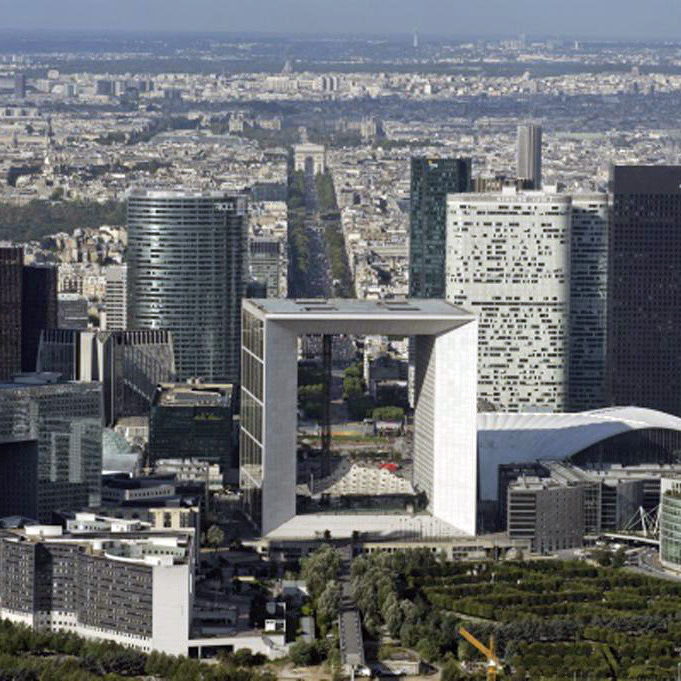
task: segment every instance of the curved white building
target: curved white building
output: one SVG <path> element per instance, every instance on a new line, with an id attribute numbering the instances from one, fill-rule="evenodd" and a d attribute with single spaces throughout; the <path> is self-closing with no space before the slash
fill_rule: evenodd
<path id="1" fill-rule="evenodd" d="M 614 407 L 587 412 L 549 414 L 501 413 L 478 413 L 479 496 L 481 500 L 496 500 L 499 465 L 529 463 L 541 460 L 566 460 L 589 451 L 598 446 L 604 446 L 615 438 L 631 433 L 639 433 L 672 462 L 671 455 L 681 442 L 681 418 L 654 410 L 636 407 Z"/>

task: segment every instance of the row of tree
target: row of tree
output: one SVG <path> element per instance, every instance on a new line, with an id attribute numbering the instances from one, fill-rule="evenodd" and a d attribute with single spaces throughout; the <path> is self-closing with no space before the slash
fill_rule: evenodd
<path id="1" fill-rule="evenodd" d="M 37 631 L 25 625 L 12 623 L 7 620 L 0 620 L 0 681 L 89 681 L 104 678 L 108 681 L 117 681 L 127 678 L 148 675 L 171 681 L 274 681 L 275 677 L 270 672 L 255 670 L 254 666 L 263 662 L 262 656 L 251 655 L 247 650 L 223 657 L 220 664 L 208 664 L 182 657 L 177 657 L 156 652 L 147 654 L 110 642 L 91 641 L 66 632 Z"/>
<path id="2" fill-rule="evenodd" d="M 513 679 L 539 678 L 546 679 L 669 679 L 675 670 L 681 631 L 681 598 L 678 585 L 622 570 L 574 562 L 530 561 L 507 563 L 454 563 L 436 559 L 431 552 L 407 552 L 358 557 L 353 563 L 352 584 L 368 635 L 390 634 L 404 646 L 417 650 L 424 659 L 441 662 L 443 681 L 469 678 L 456 660 L 480 660 L 480 654 L 456 635 L 460 618 L 480 641 L 494 634 L 498 650 L 507 663 L 506 673 Z M 525 611 L 518 606 L 518 600 L 524 603 Z M 564 615 L 554 610 L 566 608 Z"/>
<path id="3" fill-rule="evenodd" d="M 328 172 L 316 175 L 315 181 L 320 217 L 324 225 L 332 277 L 334 281 L 334 294 L 338 297 L 354 297 L 354 289 L 341 223 L 332 175 Z"/>
<path id="4" fill-rule="evenodd" d="M 304 293 L 311 261 L 309 238 L 305 230 L 304 177 L 304 172 L 298 171 L 289 174 L 288 195 L 288 240 L 290 260 L 289 265 L 289 284 L 290 294 L 294 297 L 299 296 Z"/>
<path id="5" fill-rule="evenodd" d="M 674 656 L 681 633 L 681 600 L 680 585 L 617 569 L 598 567 L 582 563 L 540 562 L 525 561 L 521 563 L 450 564 L 434 566 L 433 577 L 424 576 L 414 582 L 416 593 L 423 593 L 435 608 L 490 620 L 488 625 L 471 625 L 483 636 L 494 633 L 500 651 L 515 671 L 512 678 L 556 678 L 557 665 L 567 677 L 588 678 L 667 678 L 675 668 Z"/>
<path id="6" fill-rule="evenodd" d="M 323 637 L 329 632 L 338 618 L 342 594 L 339 579 L 341 564 L 341 557 L 334 548 L 328 545 L 324 545 L 301 561 L 301 577 L 305 580 L 310 597 L 312 608 L 316 616 L 317 626 Z"/>

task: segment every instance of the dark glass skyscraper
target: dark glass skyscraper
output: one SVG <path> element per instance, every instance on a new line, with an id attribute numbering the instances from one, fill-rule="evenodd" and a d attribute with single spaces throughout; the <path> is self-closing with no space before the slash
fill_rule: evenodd
<path id="1" fill-rule="evenodd" d="M 572 412 L 601 408 L 607 404 L 605 393 L 605 380 L 607 324 L 608 276 L 608 247 L 610 212 L 609 194 L 573 194 L 572 200 L 570 258 L 570 310 L 569 407 Z"/>
<path id="2" fill-rule="evenodd" d="M 608 397 L 611 404 L 644 406 L 681 416 L 681 166 L 617 166 L 612 169 L 613 212 L 609 248 L 608 335 L 607 363 Z"/>
<path id="3" fill-rule="evenodd" d="M 469 192 L 471 188 L 471 159 L 430 159 L 418 157 L 411 159 L 410 230 L 410 270 L 409 293 L 410 297 L 433 298 L 444 298 L 446 286 L 446 198 L 449 193 Z"/>
<path id="4" fill-rule="evenodd" d="M 50 267 L 26 266 L 23 270 L 22 313 L 22 372 L 35 372 L 41 330 L 56 329 L 58 316 L 57 297 L 57 267 Z"/>
<path id="5" fill-rule="evenodd" d="M 205 192 L 133 191 L 128 200 L 128 316 L 130 329 L 167 329 L 173 334 L 177 376 L 179 382 L 195 376 L 210 382 L 238 383 L 239 377 L 240 325 L 240 302 L 244 295 L 245 263 L 247 256 L 247 199 L 244 193 Z"/>
<path id="6" fill-rule="evenodd" d="M 11 378 L 12 374 L 19 372 L 21 368 L 22 277 L 23 261 L 23 249 L 19 247 L 0 247 L 0 380 Z"/>
<path id="7" fill-rule="evenodd" d="M 102 445 L 101 411 L 102 407 L 102 389 L 99 383 L 51 383 L 34 376 L 21 383 L 0 385 L 0 443 L 37 441 L 37 471 L 29 459 L 24 462 L 26 467 L 19 475 L 27 475 L 31 481 L 17 484 L 35 486 L 35 477 L 37 473 L 37 519 L 43 522 L 49 521 L 52 510 L 74 510 L 101 503 Z M 26 451 L 26 456 L 34 456 Z"/>

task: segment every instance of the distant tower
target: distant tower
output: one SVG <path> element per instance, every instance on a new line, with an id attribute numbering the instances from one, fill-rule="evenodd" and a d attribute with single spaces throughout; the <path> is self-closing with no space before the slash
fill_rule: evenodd
<path id="1" fill-rule="evenodd" d="M 27 83 L 26 74 L 19 72 L 15 73 L 14 86 L 14 94 L 15 98 L 20 99 L 24 99 L 26 96 L 26 89 Z"/>
<path id="2" fill-rule="evenodd" d="M 419 41 L 417 28 L 415 28 L 413 34 L 413 49 L 417 49 L 419 45 Z"/>
<path id="3" fill-rule="evenodd" d="M 517 175 L 518 179 L 526 181 L 526 188 L 531 189 L 540 189 L 542 182 L 542 130 L 541 126 L 532 124 L 523 124 L 518 127 L 517 136 Z"/>
<path id="4" fill-rule="evenodd" d="M 11 246 L 0 246 L 0 381 L 10 379 L 14 373 L 21 371 L 22 317 L 22 294 L 23 248 Z"/>

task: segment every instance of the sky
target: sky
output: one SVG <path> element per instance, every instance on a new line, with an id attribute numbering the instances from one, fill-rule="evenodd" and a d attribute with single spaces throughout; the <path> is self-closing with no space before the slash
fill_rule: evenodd
<path id="1" fill-rule="evenodd" d="M 406 34 L 418 27 L 419 33 L 462 38 L 470 37 L 526 35 L 576 38 L 653 39 L 681 40 L 681 0 L 0 0 L 0 29 L 98 30 L 193 31 L 329 34 Z"/>

